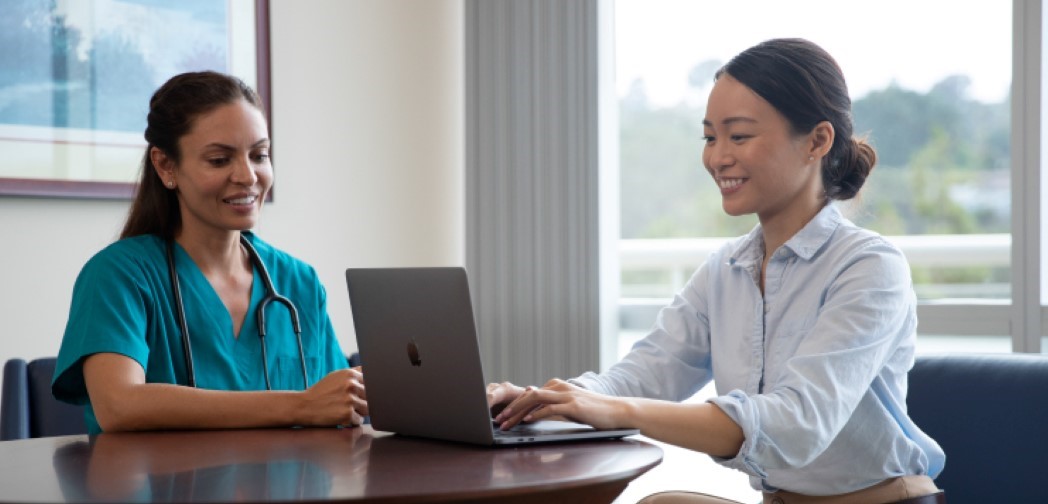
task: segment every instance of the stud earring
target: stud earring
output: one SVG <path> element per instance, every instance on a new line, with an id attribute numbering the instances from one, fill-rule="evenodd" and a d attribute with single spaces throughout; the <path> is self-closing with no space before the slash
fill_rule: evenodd
<path id="1" fill-rule="evenodd" d="M 169 188 L 174 188 L 175 184 L 174 181 L 169 180 L 166 184 Z"/>
<path id="2" fill-rule="evenodd" d="M 809 156 L 809 161 L 813 161 L 814 160 L 814 156 Z"/>

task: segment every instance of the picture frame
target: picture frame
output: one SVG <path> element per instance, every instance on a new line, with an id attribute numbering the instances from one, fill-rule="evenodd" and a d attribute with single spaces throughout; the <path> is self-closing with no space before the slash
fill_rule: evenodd
<path id="1" fill-rule="evenodd" d="M 5 15 L 0 17 L 0 45 L 16 49 L 0 51 L 0 196 L 43 197 L 93 199 L 131 199 L 135 189 L 146 144 L 143 136 L 150 95 L 166 80 L 177 73 L 209 69 L 237 75 L 260 94 L 267 118 L 271 117 L 269 0 L 181 0 L 175 3 L 150 0 L 78 0 L 74 2 L 52 2 L 44 0 L 15 0 L 5 5 Z"/>

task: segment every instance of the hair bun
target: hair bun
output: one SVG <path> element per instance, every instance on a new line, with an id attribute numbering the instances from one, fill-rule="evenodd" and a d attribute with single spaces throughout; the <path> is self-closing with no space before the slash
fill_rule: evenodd
<path id="1" fill-rule="evenodd" d="M 864 139 L 853 138 L 844 144 L 840 157 L 829 160 L 830 165 L 824 168 L 824 186 L 827 198 L 837 200 L 848 200 L 853 198 L 857 195 L 876 164 L 877 156 L 874 148 Z"/>

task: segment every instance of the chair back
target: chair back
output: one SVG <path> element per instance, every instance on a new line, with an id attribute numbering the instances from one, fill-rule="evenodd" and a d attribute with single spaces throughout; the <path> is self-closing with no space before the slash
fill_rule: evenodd
<path id="1" fill-rule="evenodd" d="M 950 504 L 1005 502 L 1044 502 L 1040 484 L 1046 476 L 1048 449 L 1048 356 L 1024 354 L 957 354 L 919 356 L 909 374 L 908 411 L 915 423 L 941 445 L 946 454 L 945 469 L 935 481 L 946 493 Z"/>
<path id="2" fill-rule="evenodd" d="M 49 357 L 27 362 L 21 359 L 11 359 L 5 363 L 4 368 L 2 391 L 0 395 L 0 441 L 9 440 L 87 433 L 83 407 L 60 402 L 54 398 L 51 392 L 51 382 L 57 359 Z"/>

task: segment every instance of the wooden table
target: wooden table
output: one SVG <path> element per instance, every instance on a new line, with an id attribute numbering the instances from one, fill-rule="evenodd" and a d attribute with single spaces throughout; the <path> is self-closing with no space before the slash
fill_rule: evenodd
<path id="1" fill-rule="evenodd" d="M 639 440 L 597 441 L 510 448 L 492 448 L 400 437 L 376 432 L 367 426 L 353 429 L 283 429 L 105 434 L 94 436 L 70 436 L 0 442 L 0 502 L 263 502 L 286 501 L 309 502 L 460 502 L 496 500 L 500 502 L 612 502 L 632 480 L 661 462 L 661 448 Z"/>

